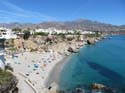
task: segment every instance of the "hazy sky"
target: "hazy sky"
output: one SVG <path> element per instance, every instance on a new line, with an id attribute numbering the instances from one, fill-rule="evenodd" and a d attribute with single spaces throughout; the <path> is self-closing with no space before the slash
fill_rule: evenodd
<path id="1" fill-rule="evenodd" d="M 83 18 L 84 19 L 88 19 L 96 21 L 100 21 L 102 22 L 114 24 L 121 25 L 125 24 L 125 0 L 0 0 L 0 22 L 30 22 L 34 23 L 46 21 L 61 21 L 74 20 Z"/>

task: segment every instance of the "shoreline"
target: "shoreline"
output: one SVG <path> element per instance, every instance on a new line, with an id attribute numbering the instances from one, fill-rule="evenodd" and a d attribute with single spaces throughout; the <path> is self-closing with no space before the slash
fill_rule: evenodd
<path id="1" fill-rule="evenodd" d="M 26 52 L 17 54 L 16 53 L 14 57 L 6 58 L 10 61 L 12 68 L 13 66 L 15 76 L 18 78 L 19 78 L 19 84 L 18 87 L 21 88 L 21 91 L 27 91 L 27 87 L 30 87 L 25 84 L 27 86 L 23 86 L 23 84 L 21 83 L 25 83 L 20 81 L 24 81 L 28 80 L 29 82 L 34 88 L 37 91 L 41 93 L 40 91 L 43 91 L 48 93 L 50 91 L 49 88 L 54 83 L 56 83 L 57 87 L 57 88 L 53 90 L 57 90 L 59 89 L 59 85 L 58 87 L 60 80 L 59 82 L 60 75 L 61 77 L 61 72 L 66 64 L 68 63 L 70 58 L 71 58 L 74 53 L 78 53 L 76 52 L 71 52 L 69 51 L 65 52 L 65 48 L 62 52 L 63 52 L 65 53 L 60 53 L 57 51 L 51 52 L 53 51 L 47 52 Z M 79 47 L 78 48 L 75 44 L 73 48 L 73 45 L 72 44 L 73 49 L 80 51 L 81 48 L 84 48 L 86 43 L 84 41 L 81 46 L 81 41 L 80 44 L 78 42 Z M 19 73 L 22 73 L 25 77 L 26 75 L 26 79 L 19 75 Z M 10 56 L 9 54 L 8 56 Z M 67 48 L 68 50 L 68 47 Z M 67 53 L 69 54 L 66 54 Z"/>
<path id="2" fill-rule="evenodd" d="M 48 76 L 45 82 L 45 86 L 48 88 L 52 83 L 57 83 L 55 84 L 59 85 L 59 80 L 61 72 L 66 64 L 68 63 L 70 58 L 71 58 L 72 54 L 68 56 L 64 56 L 64 57 L 61 61 L 56 63 L 55 66 L 54 65 Z"/>
<path id="3" fill-rule="evenodd" d="M 60 89 L 59 83 L 60 82 L 59 79 L 60 79 L 61 73 L 64 67 L 67 64 L 74 53 L 69 54 L 69 56 L 67 56 L 62 59 L 61 62 L 57 62 L 54 67 L 52 68 L 52 70 L 50 71 L 49 75 L 45 83 L 46 88 L 48 88 L 50 85 L 51 87 L 54 86 L 53 83 L 57 84 L 57 85 L 54 85 L 57 86 L 56 89 L 54 89 L 58 91 Z M 102 40 L 102 38 L 94 43 L 100 42 Z M 85 44 L 82 46 L 82 48 L 79 49 L 79 52 L 81 49 L 85 47 Z M 90 44 L 91 46 L 92 44 Z M 52 85 L 52 86 L 51 85 Z"/>

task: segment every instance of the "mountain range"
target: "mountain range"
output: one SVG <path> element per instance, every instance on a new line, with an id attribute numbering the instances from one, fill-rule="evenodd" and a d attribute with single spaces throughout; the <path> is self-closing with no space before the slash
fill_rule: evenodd
<path id="1" fill-rule="evenodd" d="M 11 23 L 0 23 L 0 27 L 12 28 L 16 28 L 27 29 L 27 28 L 32 29 L 41 28 L 45 29 L 49 28 L 53 28 L 65 30 L 76 30 L 78 29 L 83 30 L 98 31 L 116 31 L 125 30 L 125 25 L 120 26 L 109 24 L 104 23 L 100 22 L 94 21 L 83 19 L 77 19 L 79 20 L 70 21 L 66 21 L 62 22 L 56 21 L 46 22 L 38 23 L 34 24 L 36 23 L 17 23 L 19 22 Z"/>

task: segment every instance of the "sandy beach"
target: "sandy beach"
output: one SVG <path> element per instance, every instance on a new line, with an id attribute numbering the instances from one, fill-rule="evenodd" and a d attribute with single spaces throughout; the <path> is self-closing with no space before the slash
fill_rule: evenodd
<path id="1" fill-rule="evenodd" d="M 60 71 L 61 73 L 62 69 L 67 62 L 70 57 L 69 55 L 74 52 L 70 52 L 69 49 L 69 47 L 72 51 L 76 51 L 75 54 L 81 48 L 82 48 L 85 43 L 86 42 L 76 42 L 74 41 L 70 42 L 61 42 L 56 44 L 45 46 L 49 49 L 46 51 L 31 51 L 28 49 L 27 48 L 27 52 L 21 51 L 17 52 L 17 54 L 13 53 L 14 52 L 8 51 L 6 54 L 6 65 L 8 62 L 13 69 L 13 73 L 17 78 L 19 81 L 18 85 L 17 86 L 19 89 L 19 93 L 50 93 L 46 91 L 50 91 L 49 87 L 56 86 L 52 84 L 55 83 L 56 83 L 58 90 L 58 86 L 60 75 Z"/>
<path id="2" fill-rule="evenodd" d="M 70 58 L 72 56 L 65 56 L 61 61 L 56 64 L 55 65 L 51 71 L 46 81 L 45 86 L 48 87 L 54 82 L 57 84 L 59 84 L 59 80 L 61 72 L 63 69 L 63 68 L 66 64 Z"/>
<path id="3" fill-rule="evenodd" d="M 56 52 L 45 52 L 41 53 L 37 52 L 23 52 L 25 53 L 16 54 L 12 59 L 11 57 L 7 59 L 11 62 L 11 66 L 12 66 L 14 71 L 13 72 L 13 73 L 17 78 L 19 81 L 18 85 L 16 86 L 19 87 L 19 93 L 45 93 L 42 91 L 46 90 L 49 85 L 47 84 L 49 84 L 54 80 L 56 79 L 57 80 L 55 77 L 53 77 L 56 73 L 57 72 L 53 71 L 53 67 L 54 69 L 56 64 L 57 64 L 56 68 L 62 67 L 61 66 L 62 64 L 57 65 L 59 64 L 57 63 L 62 63 L 65 61 L 61 61 L 65 58 L 64 55 L 61 55 Z M 51 80 L 51 82 L 49 81 L 48 83 L 48 79 Z M 58 76 L 57 74 L 56 76 Z M 53 72 L 55 73 L 52 73 Z M 50 76 L 51 75 L 53 76 Z M 50 78 L 52 79 L 49 79 Z"/>

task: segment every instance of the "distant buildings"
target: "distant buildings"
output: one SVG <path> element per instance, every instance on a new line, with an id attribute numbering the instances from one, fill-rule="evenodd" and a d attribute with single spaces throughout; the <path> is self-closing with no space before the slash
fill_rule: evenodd
<path id="1" fill-rule="evenodd" d="M 82 35 L 89 34 L 95 34 L 95 32 L 89 31 L 82 31 L 80 32 Z"/>
<path id="2" fill-rule="evenodd" d="M 30 34 L 32 35 L 32 34 L 41 32 L 49 34 L 49 35 L 54 34 L 78 34 L 79 32 L 80 35 L 91 34 L 95 34 L 95 32 L 91 31 L 76 30 L 60 30 L 53 27 L 45 29 L 43 29 L 41 28 L 33 30 L 30 30 Z M 11 29 L 3 28 L 1 26 L 0 31 L 0 39 L 14 39 L 18 37 L 16 36 L 22 36 L 25 34 L 23 32 L 19 32 L 15 34 Z"/>
<path id="3" fill-rule="evenodd" d="M 42 32 L 50 34 L 56 34 L 54 33 L 59 34 L 61 33 L 66 34 L 74 34 L 75 32 L 75 30 L 59 30 L 55 28 L 49 28 L 47 29 L 36 29 L 35 32 Z M 78 30 L 76 31 L 83 35 L 88 34 L 95 34 L 95 32 L 89 31 Z"/>
<path id="4" fill-rule="evenodd" d="M 35 32 L 42 32 L 50 34 L 56 34 L 54 33 L 58 34 L 62 33 L 66 33 L 66 30 L 58 30 L 55 28 L 49 28 L 47 29 L 36 29 Z"/>
<path id="5" fill-rule="evenodd" d="M 13 33 L 11 29 L 3 28 L 1 26 L 0 31 L 0 39 L 14 39 L 18 37 L 16 36 L 18 35 L 14 34 L 14 31 Z"/>

